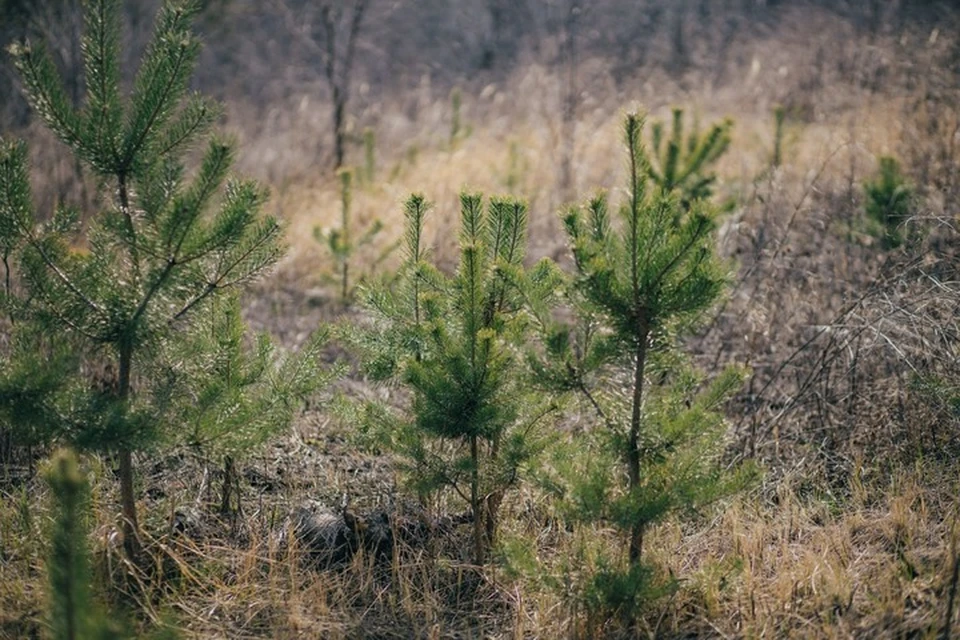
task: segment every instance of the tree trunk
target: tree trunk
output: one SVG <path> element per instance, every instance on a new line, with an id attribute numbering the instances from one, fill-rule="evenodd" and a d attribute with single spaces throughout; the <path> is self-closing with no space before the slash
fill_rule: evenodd
<path id="1" fill-rule="evenodd" d="M 647 345 L 647 331 L 643 331 L 636 346 L 632 413 L 627 458 L 630 490 L 633 491 L 640 483 L 640 464 L 641 460 L 640 439 L 645 364 Z M 640 562 L 642 554 L 644 523 L 635 521 L 631 529 L 629 553 L 630 563 L 634 565 Z"/>
<path id="2" fill-rule="evenodd" d="M 496 542 L 498 527 L 498 512 L 504 496 L 504 490 L 500 489 L 491 493 L 485 500 L 485 512 L 484 516 L 485 524 L 485 544 L 488 549 L 493 548 Z"/>
<path id="3" fill-rule="evenodd" d="M 505 493 L 505 486 L 500 486 L 488 494 L 484 499 L 484 508 L 485 544 L 487 549 L 492 549 L 496 543 L 499 510 Z M 493 439 L 490 452 L 490 459 L 492 464 L 495 464 L 499 457 L 500 441 L 499 436 Z"/>
<path id="4" fill-rule="evenodd" d="M 128 443 L 123 443 L 119 452 L 119 468 L 123 525 L 124 548 L 127 555 L 131 560 L 136 558 L 140 550 L 140 533 L 137 515 L 133 473 L 132 452 Z M 119 364 L 118 397 L 123 403 L 128 399 L 130 391 L 130 374 L 132 355 L 132 346 L 127 338 L 120 344 Z"/>
<path id="5" fill-rule="evenodd" d="M 479 68 L 488 70 L 493 68 L 497 61 L 497 52 L 502 48 L 502 32 L 504 20 L 504 8 L 502 5 L 502 0 L 488 0 L 488 9 L 491 21 L 491 30 L 484 49 Z"/>
<path id="6" fill-rule="evenodd" d="M 235 479 L 235 466 L 233 457 L 229 455 L 224 456 L 223 475 L 223 481 L 221 499 L 220 512 L 222 516 L 226 516 L 230 514 L 232 510 L 231 504 Z"/>
<path id="7" fill-rule="evenodd" d="M 476 565 L 480 566 L 485 562 L 484 518 L 479 483 L 479 450 L 478 439 L 476 435 L 472 435 L 470 439 L 471 455 L 473 466 L 471 477 L 471 507 L 473 514 L 474 538 L 474 560 Z"/>
<path id="8" fill-rule="evenodd" d="M 334 133 L 334 170 L 338 170 L 343 166 L 345 158 L 345 125 L 344 121 L 345 107 L 345 93 L 337 84 L 333 84 L 333 109 L 332 114 Z"/>
<path id="9" fill-rule="evenodd" d="M 561 45 L 561 55 L 564 67 L 564 76 L 561 101 L 560 180 L 561 197 L 565 201 L 572 199 L 575 179 L 573 167 L 573 157 L 575 150 L 577 108 L 579 101 L 578 76 L 578 54 L 577 49 L 578 21 L 581 9 L 578 2 L 572 2 L 564 23 L 564 36 Z"/>
<path id="10" fill-rule="evenodd" d="M 686 8 L 685 2 L 681 2 L 676 5 L 675 11 L 673 28 L 671 62 L 670 65 L 673 73 L 680 73 L 686 70 L 690 64 L 689 53 L 685 34 Z"/>

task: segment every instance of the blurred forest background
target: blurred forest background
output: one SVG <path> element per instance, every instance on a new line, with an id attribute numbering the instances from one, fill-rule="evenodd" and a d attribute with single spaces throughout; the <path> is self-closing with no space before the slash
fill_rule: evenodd
<path id="1" fill-rule="evenodd" d="M 474 0 L 347 0 L 328 2 L 304 0 L 206 0 L 198 29 L 207 44 L 192 88 L 227 102 L 227 128 L 240 137 L 242 170 L 274 185 L 314 181 L 345 152 L 347 163 L 362 163 L 362 131 L 369 127 L 376 133 L 378 152 L 386 163 L 442 140 L 450 128 L 450 92 L 462 93 L 463 118 L 479 135 L 519 138 L 535 124 L 556 148 L 573 145 L 555 156 L 562 193 L 549 204 L 573 197 L 572 185 L 596 183 L 567 166 L 591 140 L 609 113 L 633 104 L 655 113 L 674 104 L 694 107 L 706 116 L 766 117 L 777 103 L 786 107 L 789 118 L 812 124 L 840 120 L 846 110 L 871 102 L 874 94 L 884 99 L 912 95 L 939 103 L 956 84 L 958 57 L 954 3 L 932 0 L 815 1 L 811 0 Z M 81 17 L 79 0 L 4 0 L 0 7 L 0 46 L 24 36 L 48 41 L 77 101 L 82 97 L 83 75 L 79 36 Z M 125 2 L 125 75 L 129 79 L 150 34 L 157 0 Z M 0 67 L 0 125 L 6 131 L 30 131 L 31 119 L 7 58 Z M 53 182 L 44 192 L 48 205 L 78 189 L 69 166 L 61 166 L 47 144 L 34 146 L 38 171 Z M 332 117 L 339 103 L 344 151 L 338 153 Z"/>

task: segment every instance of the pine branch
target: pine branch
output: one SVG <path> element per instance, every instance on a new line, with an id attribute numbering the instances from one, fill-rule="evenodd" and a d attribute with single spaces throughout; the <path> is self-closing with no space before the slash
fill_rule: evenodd
<path id="1" fill-rule="evenodd" d="M 234 261 L 225 267 L 221 264 L 214 279 L 208 282 L 202 291 L 184 305 L 168 320 L 168 324 L 173 324 L 179 320 L 197 305 L 203 301 L 216 291 L 231 288 L 247 281 L 256 275 L 253 271 L 232 280 L 227 280 L 228 276 L 247 259 L 275 239 L 280 234 L 281 228 L 274 222 L 248 247 L 236 257 Z M 276 260 L 282 250 L 277 246 L 262 262 L 267 264 Z"/>
<path id="2" fill-rule="evenodd" d="M 27 100 L 60 140 L 69 146 L 75 148 L 88 160 L 96 157 L 86 145 L 80 132 L 81 128 L 78 116 L 70 104 L 63 87 L 55 64 L 44 46 L 26 43 L 10 45 L 9 51 L 14 60 L 14 65 L 25 85 Z"/>
<path id="3" fill-rule="evenodd" d="M 116 135 L 120 125 L 121 108 L 119 100 L 119 2 L 115 0 L 92 0 L 86 4 L 84 15 L 86 35 L 83 39 L 82 49 L 84 54 L 89 113 L 88 118 L 95 144 L 91 145 L 96 151 L 98 162 L 103 171 L 117 162 Z"/>
<path id="4" fill-rule="evenodd" d="M 136 77 L 132 102 L 131 118 L 118 173 L 125 173 L 131 170 L 148 137 L 154 134 L 155 130 L 164 124 L 176 102 L 185 89 L 188 76 L 200 47 L 189 31 L 189 21 L 197 10 L 196 2 L 186 2 L 174 8 L 167 4 L 161 9 L 153 39 L 148 48 L 144 63 Z"/>
<path id="5" fill-rule="evenodd" d="M 108 314 L 105 308 L 98 304 L 91 298 L 86 295 L 55 262 L 44 248 L 43 243 L 36 238 L 32 230 L 27 230 L 25 236 L 28 244 L 37 254 L 41 259 L 45 265 L 70 292 L 86 306 L 97 313 L 104 319 L 108 319 Z"/>
<path id="6" fill-rule="evenodd" d="M 27 172 L 27 147 L 22 141 L 8 143 L 0 138 L 0 241 L 6 257 L 20 243 L 24 236 L 24 232 L 31 224 L 33 215 L 29 179 Z"/>
<path id="7" fill-rule="evenodd" d="M 228 184 L 224 200 L 217 215 L 205 231 L 198 234 L 200 236 L 178 260 L 181 264 L 205 257 L 213 253 L 227 251 L 230 247 L 238 245 L 245 236 L 250 225 L 257 221 L 256 215 L 268 195 L 256 183 L 245 181 Z"/>
<path id="8" fill-rule="evenodd" d="M 660 284 L 667 275 L 687 256 L 688 252 L 703 240 L 703 235 L 711 226 L 708 218 L 701 216 L 697 216 L 695 220 L 697 227 L 690 234 L 690 236 L 684 244 L 678 249 L 674 251 L 670 260 L 661 268 L 650 282 L 651 288 L 658 289 Z"/>
<path id="9" fill-rule="evenodd" d="M 197 178 L 189 190 L 181 197 L 175 200 L 170 215 L 159 230 L 171 259 L 178 259 L 183 245 L 193 229 L 194 224 L 202 213 L 206 204 L 221 185 L 232 162 L 232 151 L 229 145 L 213 140 L 210 144 L 208 151 L 205 156 Z"/>
<path id="10" fill-rule="evenodd" d="M 162 139 L 157 145 L 157 149 L 153 154 L 157 157 L 166 157 L 175 151 L 185 149 L 190 141 L 198 135 L 208 130 L 221 115 L 221 110 L 218 103 L 195 94 L 188 101 L 177 120 L 168 127 Z"/>

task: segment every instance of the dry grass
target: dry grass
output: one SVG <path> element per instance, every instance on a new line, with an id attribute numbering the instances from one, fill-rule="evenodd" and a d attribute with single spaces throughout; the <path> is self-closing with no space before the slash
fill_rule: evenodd
<path id="1" fill-rule="evenodd" d="M 936 637 L 944 622 L 946 595 L 955 558 L 951 553 L 952 536 L 956 536 L 956 478 L 939 467 L 920 467 L 888 477 L 857 478 L 843 491 L 813 487 L 802 470 L 725 505 L 720 513 L 660 527 L 651 539 L 650 556 L 665 572 L 679 581 L 676 593 L 655 605 L 644 622 L 650 637 L 913 637 Z M 571 617 L 572 603 L 565 602 L 554 592 L 528 594 L 523 613 L 528 628 L 536 629 L 535 637 L 561 637 L 584 632 L 582 620 Z M 573 532 L 554 540 L 557 555 L 570 554 L 584 532 Z M 588 531 L 586 536 L 609 543 L 602 532 Z"/>
<path id="2" fill-rule="evenodd" d="M 676 593 L 654 604 L 642 623 L 652 637 L 937 637 L 943 623 L 958 534 L 956 470 L 933 463 L 918 463 L 915 467 L 888 472 L 868 466 L 859 466 L 846 487 L 819 484 L 811 470 L 799 467 L 712 512 L 659 527 L 649 540 L 649 559 L 679 581 Z M 344 476 L 342 452 L 321 456 L 312 475 L 304 465 L 300 486 L 255 499 L 252 488 L 240 529 L 210 518 L 193 539 L 160 533 L 146 543 L 152 560 L 138 570 L 126 565 L 114 540 L 114 495 L 94 495 L 98 583 L 116 610 L 134 611 L 140 620 L 159 625 L 174 619 L 187 638 L 325 638 L 568 637 L 587 633 L 582 611 L 578 616 L 575 599 L 540 580 L 512 579 L 496 569 L 481 575 L 460 556 L 465 545 L 453 538 L 434 549 L 404 549 L 386 566 L 361 553 L 347 567 L 314 569 L 302 550 L 280 543 L 277 509 L 305 495 L 323 496 L 353 484 Z M 43 488 L 30 485 L 31 498 L 5 497 L 0 515 L 4 555 L 0 570 L 0 637 L 32 637 L 43 607 L 42 582 L 43 533 L 48 514 Z M 535 542 L 545 571 L 557 570 L 561 558 L 584 557 L 588 563 L 567 576 L 573 584 L 589 571 L 593 550 L 618 542 L 610 531 L 559 527 L 537 492 L 526 492 L 510 506 L 512 523 L 505 537 Z M 192 500 L 188 495 L 174 495 L 147 502 L 149 530 L 164 532 L 173 507 Z M 619 638 L 609 623 L 599 627 Z M 99 490 L 113 487 L 96 480 Z"/>

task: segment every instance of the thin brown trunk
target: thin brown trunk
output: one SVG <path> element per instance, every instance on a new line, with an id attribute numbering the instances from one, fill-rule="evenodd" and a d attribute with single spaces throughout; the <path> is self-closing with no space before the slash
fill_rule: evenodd
<path id="1" fill-rule="evenodd" d="M 485 559 L 484 528 L 484 516 L 480 498 L 479 475 L 479 448 L 477 435 L 473 435 L 470 439 L 471 455 L 473 466 L 471 477 L 471 507 L 473 514 L 474 536 L 474 561 L 478 566 L 482 565 Z"/>
<path id="2" fill-rule="evenodd" d="M 630 245 L 631 249 L 631 281 L 633 293 L 633 302 L 638 328 L 636 338 L 632 409 L 627 457 L 630 490 L 633 494 L 640 483 L 640 472 L 641 460 L 640 439 L 646 353 L 650 326 L 642 295 L 640 276 L 638 225 L 641 203 L 641 196 L 639 188 L 639 170 L 636 150 L 634 146 L 637 141 L 631 136 L 630 145 L 631 201 Z M 631 567 L 639 564 L 642 555 L 644 523 L 636 520 L 632 525 L 630 535 L 629 556 Z"/>
<path id="3" fill-rule="evenodd" d="M 139 530 L 134 491 L 132 453 L 128 446 L 119 451 L 119 468 L 121 491 L 121 501 L 123 520 L 124 548 L 128 558 L 133 559 L 138 555 L 140 549 Z"/>
<path id="4" fill-rule="evenodd" d="M 130 255 L 132 262 L 134 276 L 139 280 L 140 272 L 139 253 L 137 245 L 136 229 L 133 220 L 133 214 L 129 200 L 129 187 L 127 183 L 127 177 L 123 174 L 118 175 L 118 196 L 121 208 L 130 238 Z"/>
<path id="5" fill-rule="evenodd" d="M 504 496 L 504 491 L 500 489 L 487 496 L 485 500 L 485 538 L 486 548 L 493 548 L 496 543 L 499 522 L 498 515 L 499 509 Z"/>
<path id="6" fill-rule="evenodd" d="M 560 152 L 560 190 L 564 201 L 571 199 L 575 180 L 573 165 L 573 156 L 575 151 L 576 119 L 579 98 L 577 60 L 577 34 L 578 21 L 581 9 L 578 2 L 573 2 L 570 6 L 564 25 L 564 39 L 562 43 L 561 55 L 563 59 L 565 75 L 562 92 L 562 109 Z"/>
<path id="7" fill-rule="evenodd" d="M 235 466 L 233 457 L 229 455 L 224 457 L 223 476 L 223 481 L 220 510 L 221 515 L 226 516 L 230 514 L 232 510 L 231 505 L 235 480 Z"/>
<path id="8" fill-rule="evenodd" d="M 640 483 L 640 465 L 641 461 L 640 440 L 645 363 L 647 344 L 647 331 L 642 331 L 636 349 L 636 359 L 634 375 L 633 401 L 628 453 L 627 458 L 630 488 L 632 492 Z M 629 556 L 631 564 L 639 564 L 642 554 L 644 523 L 635 521 L 631 530 Z"/>
<path id="9" fill-rule="evenodd" d="M 333 109 L 334 145 L 334 170 L 338 170 L 343 166 L 345 158 L 345 129 L 344 125 L 345 101 L 345 95 L 341 88 L 335 84 L 333 88 Z"/>
<path id="10" fill-rule="evenodd" d="M 11 271 L 9 260 L 9 255 L 5 253 L 3 256 L 2 260 L 4 268 L 4 290 L 6 295 L 10 296 L 12 290 Z"/>
<path id="11" fill-rule="evenodd" d="M 130 559 L 136 558 L 140 550 L 140 531 L 138 522 L 134 486 L 134 476 L 132 454 L 129 443 L 122 443 L 119 453 L 119 468 L 124 541 L 125 552 Z M 127 327 L 128 334 L 123 337 L 119 344 L 119 364 L 117 393 L 119 401 L 126 403 L 130 394 L 131 367 L 133 347 L 130 327 Z M 118 198 L 130 235 L 130 250 L 135 276 L 139 276 L 139 264 L 135 230 L 130 207 L 128 187 L 125 174 L 118 175 Z"/>
<path id="12" fill-rule="evenodd" d="M 139 529 L 134 488 L 132 453 L 129 444 L 124 443 L 119 452 L 119 468 L 124 541 L 124 546 L 127 556 L 132 559 L 138 555 L 140 548 Z M 118 396 L 121 401 L 127 401 L 130 391 L 130 375 L 132 355 L 132 346 L 126 338 L 120 345 L 118 392 Z"/>
<path id="13" fill-rule="evenodd" d="M 502 487 L 493 491 L 485 497 L 484 501 L 485 515 L 484 513 L 485 525 L 485 543 L 487 549 L 492 549 L 496 543 L 496 539 L 498 526 L 498 515 L 500 506 L 504 497 L 505 489 Z M 490 461 L 495 465 L 499 455 L 499 436 L 493 440 L 490 453 Z"/>

